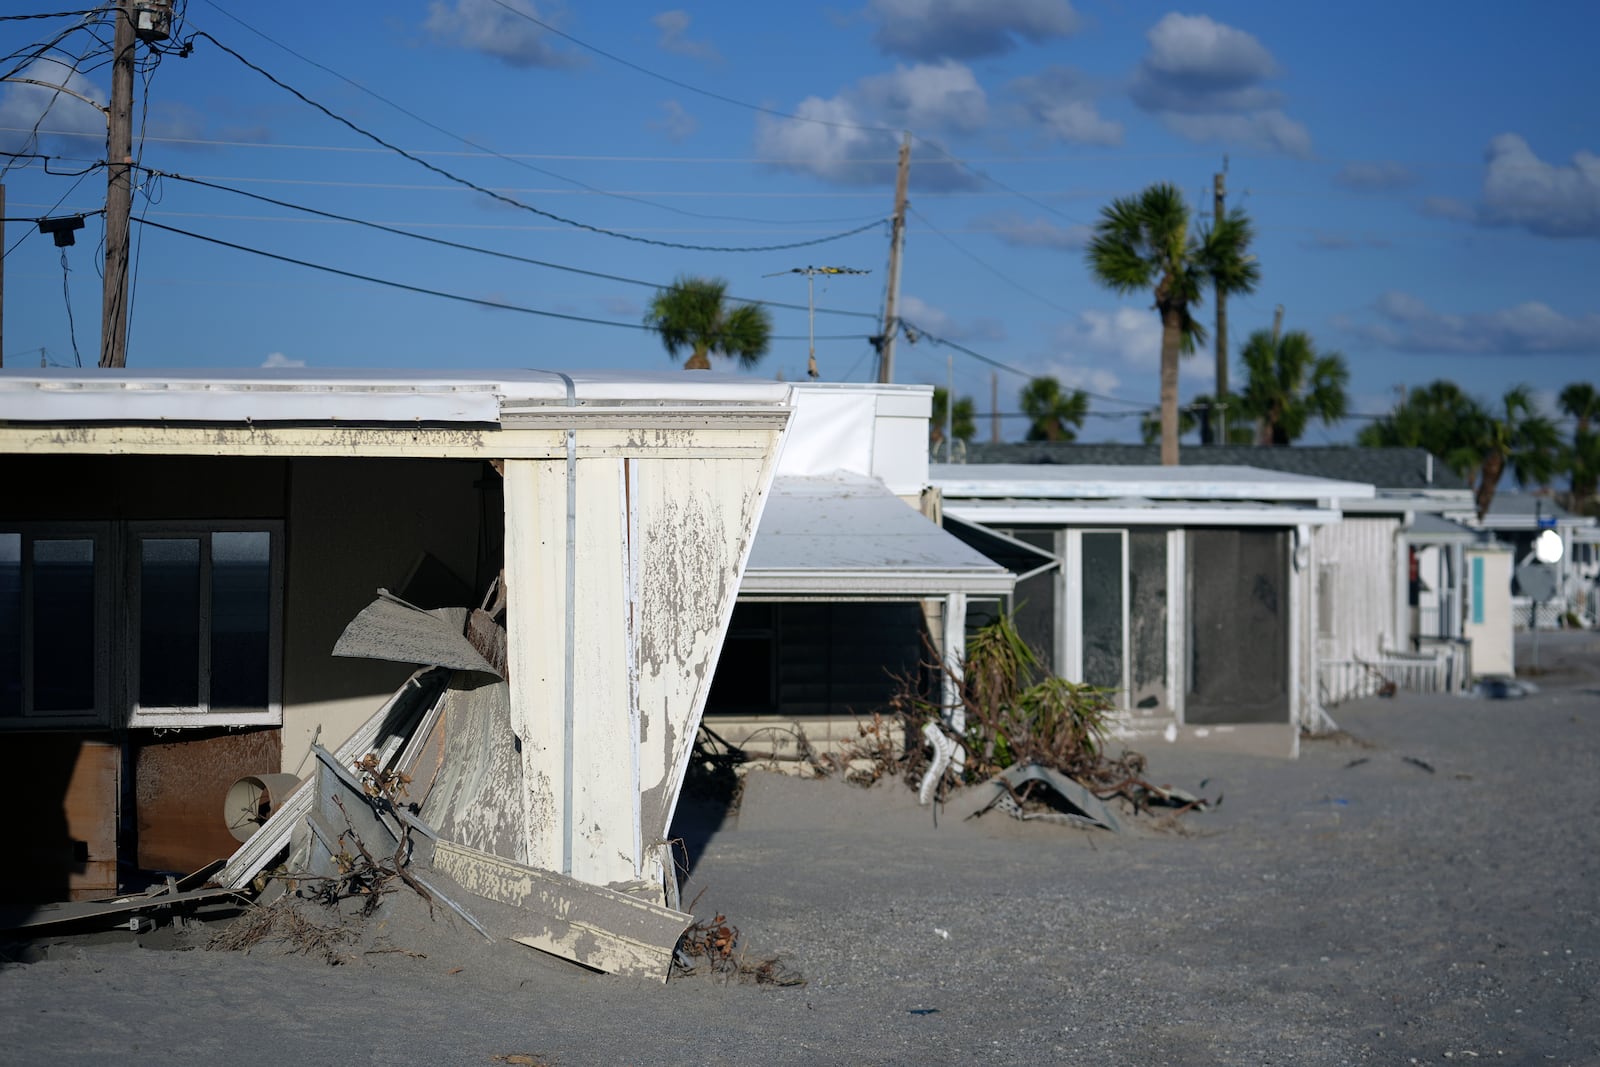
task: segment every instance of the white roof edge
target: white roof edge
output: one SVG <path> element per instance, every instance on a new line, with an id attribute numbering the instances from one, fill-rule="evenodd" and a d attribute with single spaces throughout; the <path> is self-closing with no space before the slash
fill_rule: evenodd
<path id="1" fill-rule="evenodd" d="M 171 422 L 441 422 L 498 423 L 506 407 L 524 410 L 567 405 L 569 380 L 579 407 L 613 406 L 661 409 L 715 406 L 787 407 L 793 392 L 789 383 L 707 374 L 521 370 L 458 371 L 309 369 L 305 368 L 195 371 L 191 369 L 119 371 L 74 368 L 64 371 L 0 371 L 0 421 L 45 423 L 166 421 Z"/>
<path id="2" fill-rule="evenodd" d="M 948 496 L 965 498 L 1110 499 L 1133 496 L 1154 500 L 1330 500 L 1375 498 L 1377 489 L 1371 484 L 1306 476 L 1248 467 L 1183 467 L 1028 465 L 937 465 L 932 466 L 929 478 Z"/>
<path id="3" fill-rule="evenodd" d="M 839 595 L 868 599 L 875 594 L 898 596 L 935 596 L 953 592 L 996 595 L 1010 594 L 1016 579 L 997 564 L 993 573 L 982 571 L 927 570 L 912 572 L 885 571 L 872 568 L 827 570 L 748 569 L 740 585 L 740 595 Z"/>
<path id="4" fill-rule="evenodd" d="M 1240 526 L 1293 526 L 1301 524 L 1319 525 L 1342 520 L 1341 511 L 1320 508 L 1271 506 L 1247 507 L 1208 507 L 1204 503 L 1172 502 L 1127 502 L 1119 506 L 1114 503 L 1053 501 L 1018 503 L 975 500 L 945 501 L 945 512 L 959 518 L 988 526 L 995 523 L 1057 525 Z"/>

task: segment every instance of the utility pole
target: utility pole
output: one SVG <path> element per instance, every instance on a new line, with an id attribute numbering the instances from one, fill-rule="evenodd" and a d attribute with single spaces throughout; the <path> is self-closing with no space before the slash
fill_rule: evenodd
<path id="1" fill-rule="evenodd" d="M 116 0 L 114 8 L 115 22 L 111 100 L 108 115 L 106 225 L 106 250 L 102 314 L 102 341 L 99 366 L 121 368 L 126 364 L 129 220 L 131 211 L 132 113 L 136 37 L 131 0 Z"/>
<path id="2" fill-rule="evenodd" d="M 808 266 L 768 274 L 763 277 L 776 277 L 783 274 L 802 274 L 807 277 L 808 287 L 808 377 L 814 380 L 819 379 L 819 372 L 815 357 L 814 338 L 814 278 L 817 274 L 830 275 L 855 275 L 871 273 L 870 271 L 844 267 L 827 266 L 823 267 Z"/>
<path id="3" fill-rule="evenodd" d="M 998 445 L 1001 441 L 1001 421 L 998 397 L 998 371 L 991 371 L 991 442 Z"/>
<path id="4" fill-rule="evenodd" d="M 904 131 L 898 158 L 887 287 L 880 351 L 878 382 L 889 383 L 893 381 L 893 359 L 895 339 L 899 329 L 897 310 L 905 227 L 911 143 L 910 131 Z"/>
<path id="5" fill-rule="evenodd" d="M 1229 357 L 1226 302 L 1227 296 L 1226 289 L 1219 283 L 1215 284 L 1216 321 L 1215 326 L 1215 354 L 1216 366 L 1215 403 L 1211 412 L 1212 444 L 1227 444 L 1227 406 L 1229 393 L 1228 376 Z M 1213 226 L 1220 226 L 1225 216 L 1225 182 L 1227 162 L 1224 156 L 1224 169 L 1214 175 L 1214 203 Z"/>
<path id="6" fill-rule="evenodd" d="M 1273 347 L 1276 348 L 1281 336 L 1281 331 L 1284 314 L 1284 305 L 1278 304 L 1275 309 L 1272 334 Z"/>

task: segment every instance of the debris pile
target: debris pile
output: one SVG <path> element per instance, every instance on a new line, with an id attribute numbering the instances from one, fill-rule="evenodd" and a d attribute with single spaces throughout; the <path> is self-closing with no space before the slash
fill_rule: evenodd
<path id="1" fill-rule="evenodd" d="M 964 661 L 958 667 L 931 656 L 921 673 L 902 676 L 887 711 L 861 723 L 861 741 L 845 748 L 826 767 L 864 785 L 895 774 L 918 791 L 923 804 L 946 801 L 961 786 L 974 787 L 963 803 L 972 819 L 994 809 L 1022 819 L 1094 826 L 1116 832 L 1121 828 L 1107 803 L 1121 797 L 1135 814 L 1157 807 L 1175 813 L 1202 810 L 1219 802 L 1145 781 L 1146 757 L 1130 749 L 1111 754 L 1105 745 L 1115 710 L 1110 691 L 1065 680 L 1049 673 L 1006 615 L 970 636 Z M 922 682 L 922 673 L 940 678 L 940 696 L 929 697 Z M 906 744 L 903 739 L 917 737 L 926 744 Z"/>

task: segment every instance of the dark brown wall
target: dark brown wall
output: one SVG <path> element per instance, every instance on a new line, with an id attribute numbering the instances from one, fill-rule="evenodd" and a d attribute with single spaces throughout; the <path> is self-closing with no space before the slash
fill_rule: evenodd
<path id="1" fill-rule="evenodd" d="M 186 730 L 181 734 L 166 733 L 159 742 L 150 731 L 133 732 L 137 833 L 137 864 L 141 869 L 187 873 L 230 855 L 240 844 L 225 827 L 224 800 L 229 787 L 242 776 L 278 772 L 281 759 L 281 731 L 275 727 L 244 731 Z"/>
<path id="2" fill-rule="evenodd" d="M 117 817 L 122 746 L 104 737 L 83 737 L 66 734 L 0 735 L 5 755 L 5 771 L 0 776 L 0 811 L 6 812 L 6 839 L 0 847 L 0 901 L 10 904 L 30 904 L 107 895 L 117 890 Z"/>

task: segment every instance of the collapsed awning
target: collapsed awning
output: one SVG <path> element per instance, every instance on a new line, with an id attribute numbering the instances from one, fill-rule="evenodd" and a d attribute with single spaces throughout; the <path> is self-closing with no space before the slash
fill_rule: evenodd
<path id="1" fill-rule="evenodd" d="M 941 528 L 893 493 L 878 479 L 842 472 L 823 477 L 783 477 L 775 478 L 740 589 L 741 599 L 793 599 L 874 600 L 936 597 L 956 593 L 992 597 L 1009 595 L 1016 579 L 1011 572 Z"/>
<path id="2" fill-rule="evenodd" d="M 1407 541 L 1417 544 L 1475 543 L 1482 540 L 1482 533 L 1464 525 L 1435 514 L 1424 513 L 1416 515 L 1412 523 L 1402 531 Z"/>
<path id="3" fill-rule="evenodd" d="M 1018 582 L 1059 566 L 1060 562 L 1053 554 L 1017 538 L 968 521 L 946 512 L 943 517 L 944 528 L 961 541 L 1012 572 Z"/>

